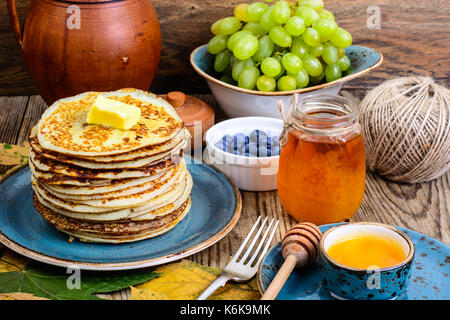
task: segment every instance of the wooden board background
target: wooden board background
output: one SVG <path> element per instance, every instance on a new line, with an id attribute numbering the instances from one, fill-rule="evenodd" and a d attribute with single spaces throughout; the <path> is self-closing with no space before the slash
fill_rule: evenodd
<path id="1" fill-rule="evenodd" d="M 404 0 L 400 1 L 384 0 L 325 0 L 325 6 L 335 14 L 337 22 L 352 33 L 355 44 L 365 45 L 379 50 L 385 55 L 385 61 L 380 68 L 362 78 L 351 81 L 347 86 L 353 88 L 365 88 L 372 87 L 389 78 L 409 74 L 429 75 L 435 77 L 438 81 L 448 85 L 450 78 L 449 66 L 450 62 L 450 0 Z M 207 93 L 208 89 L 203 79 L 194 73 L 189 63 L 189 55 L 194 48 L 207 42 L 211 36 L 208 28 L 212 22 L 224 16 L 233 14 L 233 7 L 238 3 L 252 1 L 248 0 L 231 1 L 211 0 L 179 0 L 175 1 L 152 0 L 159 17 L 163 36 L 163 50 L 159 70 L 150 90 L 158 93 L 176 89 L 191 93 Z M 12 34 L 5 0 L 0 2 L 0 95 L 26 95 L 37 93 L 24 67 L 18 46 Z M 369 30 L 366 25 L 368 17 L 367 8 L 374 5 L 379 6 L 381 13 L 381 29 Z M 22 22 L 30 0 L 17 0 L 17 7 Z"/>

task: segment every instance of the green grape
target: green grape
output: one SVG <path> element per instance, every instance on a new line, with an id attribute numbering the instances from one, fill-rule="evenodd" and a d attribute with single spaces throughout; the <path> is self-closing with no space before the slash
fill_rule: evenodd
<path id="1" fill-rule="evenodd" d="M 228 37 L 224 35 L 219 34 L 210 39 L 209 44 L 208 42 L 207 48 L 208 52 L 212 54 L 216 54 L 223 50 L 227 48 L 227 43 Z"/>
<path id="2" fill-rule="evenodd" d="M 259 69 L 253 66 L 249 66 L 244 68 L 241 73 L 238 80 L 238 85 L 239 87 L 251 90 L 256 86 L 257 79 L 259 78 L 260 74 Z"/>
<path id="3" fill-rule="evenodd" d="M 239 40 L 245 35 L 251 35 L 253 34 L 249 31 L 245 30 L 241 30 L 233 34 L 228 38 L 227 43 L 227 48 L 231 51 L 233 51 L 234 47 L 238 40 Z"/>
<path id="4" fill-rule="evenodd" d="M 292 16 L 294 17 L 290 17 L 285 26 L 286 31 L 293 36 L 298 36 L 302 34 L 305 30 L 305 26 L 304 22 L 302 18 L 298 16 Z"/>
<path id="5" fill-rule="evenodd" d="M 227 75 L 223 75 L 219 80 L 226 83 L 233 85 L 235 85 L 235 81 L 233 80 L 231 76 Z"/>
<path id="6" fill-rule="evenodd" d="M 228 64 L 224 70 L 223 69 L 222 74 L 227 75 L 229 75 L 231 78 L 232 74 L 232 68 L 229 62 Z M 232 56 L 233 58 L 233 56 L 231 53 L 230 59 L 230 61 Z"/>
<path id="7" fill-rule="evenodd" d="M 338 58 L 341 58 L 346 55 L 346 51 L 345 48 L 338 48 L 340 47 L 337 48 L 338 52 Z"/>
<path id="8" fill-rule="evenodd" d="M 215 21 L 211 26 L 211 31 L 214 35 L 218 35 L 219 33 L 219 26 L 222 21 L 222 19 Z"/>
<path id="9" fill-rule="evenodd" d="M 249 5 L 244 3 L 240 4 L 239 4 L 235 7 L 234 12 L 235 17 L 237 17 L 240 21 L 247 22 L 249 21 L 247 15 L 247 9 Z"/>
<path id="10" fill-rule="evenodd" d="M 292 76 L 288 75 L 280 77 L 277 82 L 277 87 L 279 91 L 288 91 L 295 90 L 297 87 L 296 79 Z"/>
<path id="11" fill-rule="evenodd" d="M 340 67 L 336 64 L 330 64 L 326 66 L 325 71 L 325 75 L 327 82 L 330 82 L 341 78 L 342 77 L 342 73 Z"/>
<path id="12" fill-rule="evenodd" d="M 243 30 L 250 31 L 254 36 L 259 37 L 264 35 L 267 33 L 265 29 L 263 28 L 259 22 L 250 21 L 252 22 L 248 22 L 244 27 Z"/>
<path id="13" fill-rule="evenodd" d="M 240 60 L 246 60 L 250 58 L 255 54 L 257 50 L 259 45 L 259 41 L 258 40 L 255 36 L 251 35 L 243 35 L 235 44 L 233 50 L 233 54 Z"/>
<path id="14" fill-rule="evenodd" d="M 328 19 L 320 18 L 313 23 L 313 28 L 318 31 L 318 32 L 322 38 L 330 37 L 337 31 L 338 27 L 335 21 L 330 19 Z"/>
<path id="15" fill-rule="evenodd" d="M 302 60 L 303 61 L 303 65 L 305 69 L 310 76 L 315 77 L 319 76 L 322 73 L 323 69 L 322 65 L 318 59 L 310 55 L 305 55 Z"/>
<path id="16" fill-rule="evenodd" d="M 254 2 L 247 7 L 247 16 L 250 22 L 251 21 L 259 21 L 264 13 L 268 8 L 268 5 L 264 3 L 260 2 Z"/>
<path id="17" fill-rule="evenodd" d="M 336 63 L 339 67 L 342 70 L 340 71 L 345 71 L 349 69 L 351 65 L 350 59 L 346 56 L 345 55 L 339 59 Z"/>
<path id="18" fill-rule="evenodd" d="M 265 35 L 260 38 L 259 39 L 259 45 L 257 50 L 255 54 L 253 55 L 252 59 L 256 62 L 260 62 L 264 60 L 266 58 L 271 56 L 273 52 L 274 48 L 274 43 L 270 39 L 268 35 Z"/>
<path id="19" fill-rule="evenodd" d="M 303 6 L 299 6 L 296 12 L 296 15 L 301 17 L 304 21 L 305 25 L 305 27 L 308 27 L 312 25 L 315 20 L 319 19 L 319 14 L 313 9 L 309 7 Z"/>
<path id="20" fill-rule="evenodd" d="M 235 63 L 234 64 L 232 68 L 232 78 L 236 81 L 238 81 L 240 75 L 244 68 L 248 67 L 249 66 L 255 66 L 255 62 L 251 59 L 247 59 L 249 60 L 242 60 L 244 61 L 239 60 Z"/>
<path id="21" fill-rule="evenodd" d="M 269 32 L 271 28 L 279 24 L 273 19 L 272 13 L 273 11 L 273 6 L 267 10 L 265 11 L 260 20 L 260 23 L 266 32 Z"/>
<path id="22" fill-rule="evenodd" d="M 291 13 L 290 8 L 287 2 L 282 0 L 280 0 L 274 4 L 273 9 L 272 15 L 275 21 L 280 24 L 285 24 L 288 20 L 290 17 Z"/>
<path id="23" fill-rule="evenodd" d="M 291 48 L 291 52 L 295 53 L 295 54 L 301 58 L 302 57 L 306 54 L 307 54 L 309 50 L 309 46 L 306 44 L 304 42 L 301 37 L 295 37 L 293 40 Z"/>
<path id="24" fill-rule="evenodd" d="M 279 63 L 281 67 L 281 70 L 279 74 L 274 77 L 277 80 L 284 75 L 285 75 L 286 71 L 282 64 L 282 57 L 278 56 L 274 58 L 279 62 Z"/>
<path id="25" fill-rule="evenodd" d="M 318 46 L 321 42 L 320 33 L 319 35 L 318 31 L 313 28 L 307 28 L 303 34 L 302 33 L 302 38 L 305 43 L 310 46 Z"/>
<path id="26" fill-rule="evenodd" d="M 335 46 L 341 48 L 345 48 L 351 45 L 352 43 L 352 37 L 350 33 L 344 29 L 339 27 L 338 28 L 334 34 L 330 37 L 330 42 Z"/>
<path id="27" fill-rule="evenodd" d="M 270 38 L 273 42 L 281 47 L 287 47 L 291 46 L 292 41 L 292 37 L 291 36 L 283 27 L 279 26 L 275 26 L 270 30 L 269 35 Z"/>
<path id="28" fill-rule="evenodd" d="M 312 56 L 317 57 L 321 56 L 323 54 L 324 50 L 324 46 L 321 44 L 317 45 L 319 46 L 311 47 L 309 51 L 309 52 Z"/>
<path id="29" fill-rule="evenodd" d="M 296 74 L 302 69 L 303 65 L 302 61 L 298 56 L 293 53 L 290 52 L 285 54 L 282 59 L 282 64 L 288 73 Z"/>
<path id="30" fill-rule="evenodd" d="M 297 86 L 297 89 L 303 88 L 307 86 L 309 82 L 309 76 L 305 69 L 301 69 L 297 74 L 288 74 L 292 76 L 296 79 Z"/>
<path id="31" fill-rule="evenodd" d="M 322 54 L 322 58 L 325 63 L 328 64 L 332 64 L 337 62 L 338 58 L 338 50 L 332 45 L 326 45 Z"/>
<path id="32" fill-rule="evenodd" d="M 230 35 L 236 32 L 240 29 L 242 25 L 238 18 L 234 17 L 228 17 L 221 19 L 221 21 L 218 27 L 218 30 L 219 34 L 226 35 Z"/>
<path id="33" fill-rule="evenodd" d="M 319 10 L 323 8 L 324 6 L 323 0 L 303 0 L 302 3 L 302 5 L 309 7 L 315 10 Z"/>
<path id="34" fill-rule="evenodd" d="M 232 54 L 231 52 L 227 50 L 224 50 L 220 52 L 215 56 L 214 66 L 214 70 L 218 72 L 221 72 L 225 70 L 229 64 Z"/>
<path id="35" fill-rule="evenodd" d="M 275 91 L 276 87 L 276 80 L 272 77 L 265 75 L 261 75 L 257 80 L 257 81 L 256 85 L 259 91 L 268 92 L 270 92 Z"/>
<path id="36" fill-rule="evenodd" d="M 321 19 L 322 18 L 328 19 L 335 20 L 334 14 L 329 11 L 325 9 L 320 9 L 318 12 L 318 13 Z"/>
<path id="37" fill-rule="evenodd" d="M 262 62 L 260 68 L 261 66 L 261 71 L 266 75 L 271 77 L 275 77 L 281 73 L 282 67 L 279 61 L 276 59 L 272 57 L 266 57 Z"/>
<path id="38" fill-rule="evenodd" d="M 318 76 L 309 76 L 310 83 L 315 85 L 321 83 L 325 76 L 325 74 L 323 70 L 322 71 Z"/>
<path id="39" fill-rule="evenodd" d="M 236 62 L 240 61 L 241 60 L 237 59 L 233 54 L 230 59 L 230 67 L 232 68 Z"/>

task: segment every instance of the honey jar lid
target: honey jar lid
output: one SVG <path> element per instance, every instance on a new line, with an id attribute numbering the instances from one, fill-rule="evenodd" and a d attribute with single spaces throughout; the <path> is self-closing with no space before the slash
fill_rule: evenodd
<path id="1" fill-rule="evenodd" d="M 202 122 L 204 130 L 210 127 L 214 122 L 214 112 L 211 106 L 199 99 L 192 96 L 186 95 L 182 92 L 178 91 L 174 91 L 162 96 L 165 99 L 174 107 L 177 113 L 184 122 L 186 127 L 190 127 L 194 126 L 194 122 Z"/>

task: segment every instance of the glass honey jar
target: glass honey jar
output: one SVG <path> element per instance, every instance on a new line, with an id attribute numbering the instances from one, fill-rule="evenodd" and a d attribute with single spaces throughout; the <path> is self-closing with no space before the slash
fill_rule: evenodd
<path id="1" fill-rule="evenodd" d="M 328 95 L 314 96 L 308 95 L 292 103 L 288 111 L 282 110 L 283 117 L 285 124 L 281 142 L 282 146 L 279 162 L 279 169 L 277 177 L 277 184 L 278 194 L 282 204 L 286 211 L 297 220 L 308 221 L 318 224 L 323 224 L 343 221 L 354 215 L 362 201 L 365 188 L 365 163 L 364 148 L 356 105 L 345 97 Z"/>

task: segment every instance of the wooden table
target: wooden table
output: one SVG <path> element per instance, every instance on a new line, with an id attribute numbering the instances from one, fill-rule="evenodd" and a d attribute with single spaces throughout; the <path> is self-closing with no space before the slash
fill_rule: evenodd
<path id="1" fill-rule="evenodd" d="M 366 180 L 366 190 L 364 199 L 357 213 L 352 217 L 350 221 L 368 221 L 386 223 L 413 229 L 450 244 L 450 172 L 431 182 L 419 184 L 402 184 L 388 181 L 374 174 L 368 172 Z M 285 233 L 295 221 L 283 209 L 275 190 L 271 192 L 242 192 L 243 206 L 240 220 L 231 232 L 223 239 L 214 245 L 188 258 L 200 264 L 216 267 L 224 267 L 240 245 L 258 216 L 269 216 L 280 220 L 279 228 L 275 236 L 274 243 L 279 242 Z M 21 144 L 25 141 L 32 126 L 36 123 L 47 106 L 40 96 L 28 96 L 0 97 L 0 142 L 15 144 Z M 217 123 L 226 117 L 210 94 L 194 95 L 211 104 L 215 110 Z M 366 93 L 364 89 L 347 88 L 341 93 L 359 99 Z M 130 290 L 124 290 L 104 297 L 113 299 L 127 299 Z M 0 168 L 0 175 L 6 171 L 6 167 Z"/>

